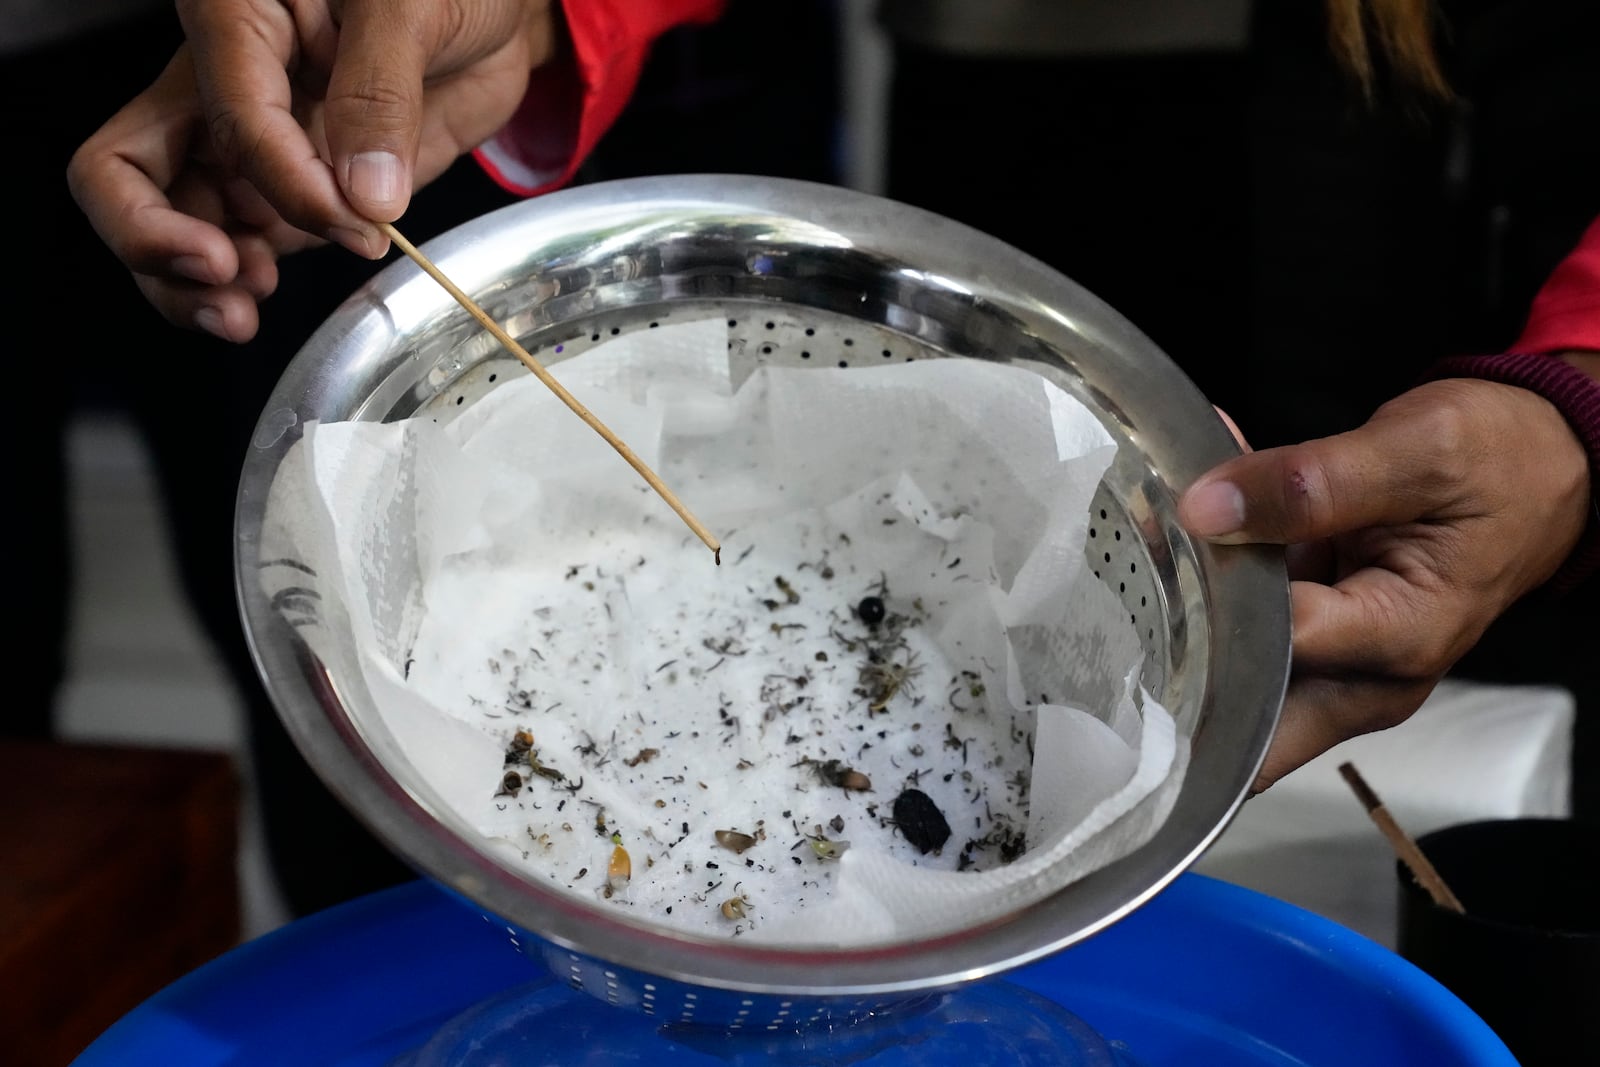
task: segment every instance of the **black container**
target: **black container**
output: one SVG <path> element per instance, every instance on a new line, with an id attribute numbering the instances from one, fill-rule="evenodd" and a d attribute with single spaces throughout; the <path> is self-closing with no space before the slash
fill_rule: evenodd
<path id="1" fill-rule="evenodd" d="M 1404 867 L 1400 867 L 1399 952 L 1450 989 L 1491 1026 L 1525 1066 L 1600 1064 L 1600 825 L 1555 819 L 1510 819 L 1456 825 L 1420 837 L 1419 845 L 1466 908 L 1465 916 L 1437 906 Z"/>

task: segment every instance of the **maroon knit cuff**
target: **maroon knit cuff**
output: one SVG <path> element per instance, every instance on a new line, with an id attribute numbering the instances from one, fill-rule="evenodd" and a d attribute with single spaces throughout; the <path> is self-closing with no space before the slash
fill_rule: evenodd
<path id="1" fill-rule="evenodd" d="M 1573 589 L 1600 569 L 1600 480 L 1595 477 L 1600 468 L 1600 382 L 1553 355 L 1512 353 L 1503 355 L 1450 358 L 1433 365 L 1426 378 L 1475 378 L 1521 387 L 1539 395 L 1555 406 L 1575 433 L 1588 456 L 1591 488 L 1591 517 L 1582 539 L 1545 587 L 1556 594 Z"/>

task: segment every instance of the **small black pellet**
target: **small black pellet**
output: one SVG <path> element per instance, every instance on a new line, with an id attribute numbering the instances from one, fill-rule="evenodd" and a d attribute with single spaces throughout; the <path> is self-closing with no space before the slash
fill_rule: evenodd
<path id="1" fill-rule="evenodd" d="M 893 801 L 893 817 L 896 825 L 905 838 L 923 854 L 939 850 L 949 839 L 952 831 L 945 817 L 929 796 L 918 789 L 906 789 Z"/>

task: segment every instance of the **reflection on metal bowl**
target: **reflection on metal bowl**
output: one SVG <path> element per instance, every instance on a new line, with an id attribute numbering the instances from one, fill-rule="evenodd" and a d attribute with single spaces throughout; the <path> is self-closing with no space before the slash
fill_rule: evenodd
<path id="1" fill-rule="evenodd" d="M 289 366 L 264 412 L 243 475 L 237 515 L 239 584 L 247 628 L 263 677 L 292 737 L 331 789 L 395 851 L 504 925 L 510 938 L 576 987 L 669 1021 L 770 1026 L 825 1021 L 1008 970 L 1087 937 L 1138 907 L 1179 874 L 1218 834 L 1246 795 L 1276 723 L 1289 663 L 1288 588 L 1281 557 L 1265 550 L 1216 548 L 1190 540 L 1175 520 L 1176 493 L 1236 447 L 1205 399 L 1152 343 L 1112 310 L 1063 276 L 986 236 L 924 212 L 846 190 L 771 179 L 705 176 L 633 180 L 585 187 L 514 205 L 454 230 L 426 246 L 431 258 L 541 360 L 569 359 L 602 339 L 668 322 L 717 315 L 730 321 L 731 357 L 738 365 L 871 366 L 890 359 L 979 358 L 1025 365 L 1086 403 L 1118 443 L 1119 453 L 1096 495 L 1095 568 L 1127 607 L 1147 652 L 1143 682 L 1192 738 L 1191 763 L 1174 810 L 1151 840 L 1132 854 L 1001 920 L 926 942 L 818 951 L 711 941 L 653 928 L 539 885 L 503 867 L 479 843 L 452 832 L 404 770 L 360 677 L 319 662 L 256 582 L 269 488 L 278 465 L 309 422 L 451 416 L 485 395 L 519 366 L 439 288 L 408 262 L 395 262 L 343 304 Z"/>

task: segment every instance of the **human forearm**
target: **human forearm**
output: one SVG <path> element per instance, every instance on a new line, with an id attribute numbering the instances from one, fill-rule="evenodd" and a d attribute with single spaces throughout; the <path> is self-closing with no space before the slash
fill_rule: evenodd
<path id="1" fill-rule="evenodd" d="M 1561 359 L 1600 383 L 1600 351 L 1569 351 L 1560 354 Z"/>

